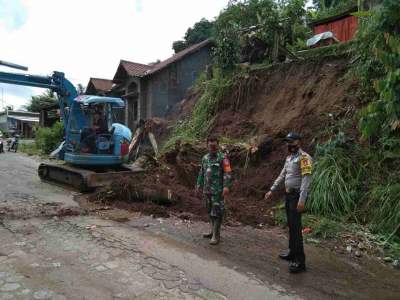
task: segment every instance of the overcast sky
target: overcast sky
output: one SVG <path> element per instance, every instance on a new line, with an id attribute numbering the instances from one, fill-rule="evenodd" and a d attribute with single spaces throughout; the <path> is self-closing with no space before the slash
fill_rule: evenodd
<path id="1" fill-rule="evenodd" d="M 81 83 L 86 86 L 90 77 L 112 78 L 121 59 L 144 63 L 152 62 L 158 59 L 165 59 L 172 55 L 172 42 L 182 38 L 187 29 L 202 18 L 213 19 L 227 4 L 229 0 L 0 0 L 0 60 L 8 61 L 28 66 L 31 74 L 49 75 L 54 71 L 63 71 L 74 84 Z M 4 92 L 4 102 L 17 108 L 27 103 L 32 94 L 41 94 L 43 90 L 4 84 L 0 83 L 0 109 L 2 92 Z M 0 67 L 0 71 L 19 72 L 12 69 Z"/>

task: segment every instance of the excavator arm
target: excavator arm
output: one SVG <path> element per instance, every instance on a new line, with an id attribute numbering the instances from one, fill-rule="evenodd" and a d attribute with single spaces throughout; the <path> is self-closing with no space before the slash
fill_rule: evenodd
<path id="1" fill-rule="evenodd" d="M 54 72 L 52 76 L 43 76 L 22 74 L 5 72 L 0 72 L 0 82 L 10 84 L 26 86 L 49 89 L 57 93 L 62 117 L 63 120 L 68 120 L 68 111 L 65 107 L 70 107 L 74 98 L 78 96 L 76 89 L 70 81 L 66 79 L 64 73 L 60 72 Z M 67 123 L 63 125 L 67 128 Z"/>

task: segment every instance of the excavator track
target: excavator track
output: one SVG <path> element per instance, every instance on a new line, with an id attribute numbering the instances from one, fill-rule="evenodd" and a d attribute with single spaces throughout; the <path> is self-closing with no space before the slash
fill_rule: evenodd
<path id="1" fill-rule="evenodd" d="M 99 187 L 109 184 L 119 176 L 127 176 L 144 171 L 143 169 L 130 167 L 126 165 L 117 168 L 109 169 L 85 169 L 65 164 L 40 163 L 38 170 L 38 174 L 41 180 L 60 183 L 64 185 L 70 186 L 82 192 L 86 192 L 91 191 Z"/>

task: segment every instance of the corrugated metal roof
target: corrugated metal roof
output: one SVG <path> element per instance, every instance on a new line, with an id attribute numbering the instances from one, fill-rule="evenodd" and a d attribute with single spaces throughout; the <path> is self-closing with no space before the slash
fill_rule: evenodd
<path id="1" fill-rule="evenodd" d="M 39 123 L 39 117 L 32 117 L 16 116 L 8 116 L 8 118 L 9 118 L 25 122 L 34 123 Z"/>

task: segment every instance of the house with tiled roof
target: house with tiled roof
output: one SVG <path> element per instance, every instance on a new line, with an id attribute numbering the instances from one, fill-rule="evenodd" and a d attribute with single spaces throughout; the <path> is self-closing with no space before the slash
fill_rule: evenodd
<path id="1" fill-rule="evenodd" d="M 113 84 L 112 80 L 96 78 L 90 78 L 85 93 L 87 95 L 96 95 L 103 96 L 110 92 Z"/>
<path id="2" fill-rule="evenodd" d="M 121 60 L 112 81 L 112 86 L 111 90 L 108 94 L 112 96 L 120 97 L 125 100 L 126 104 L 124 120 L 126 125 L 133 129 L 139 119 L 146 119 L 154 117 L 163 117 L 167 116 L 175 105 L 184 98 L 187 91 L 195 82 L 199 74 L 204 71 L 207 65 L 211 64 L 211 42 L 206 40 L 175 54 L 166 60 L 153 64 L 144 64 Z"/>

